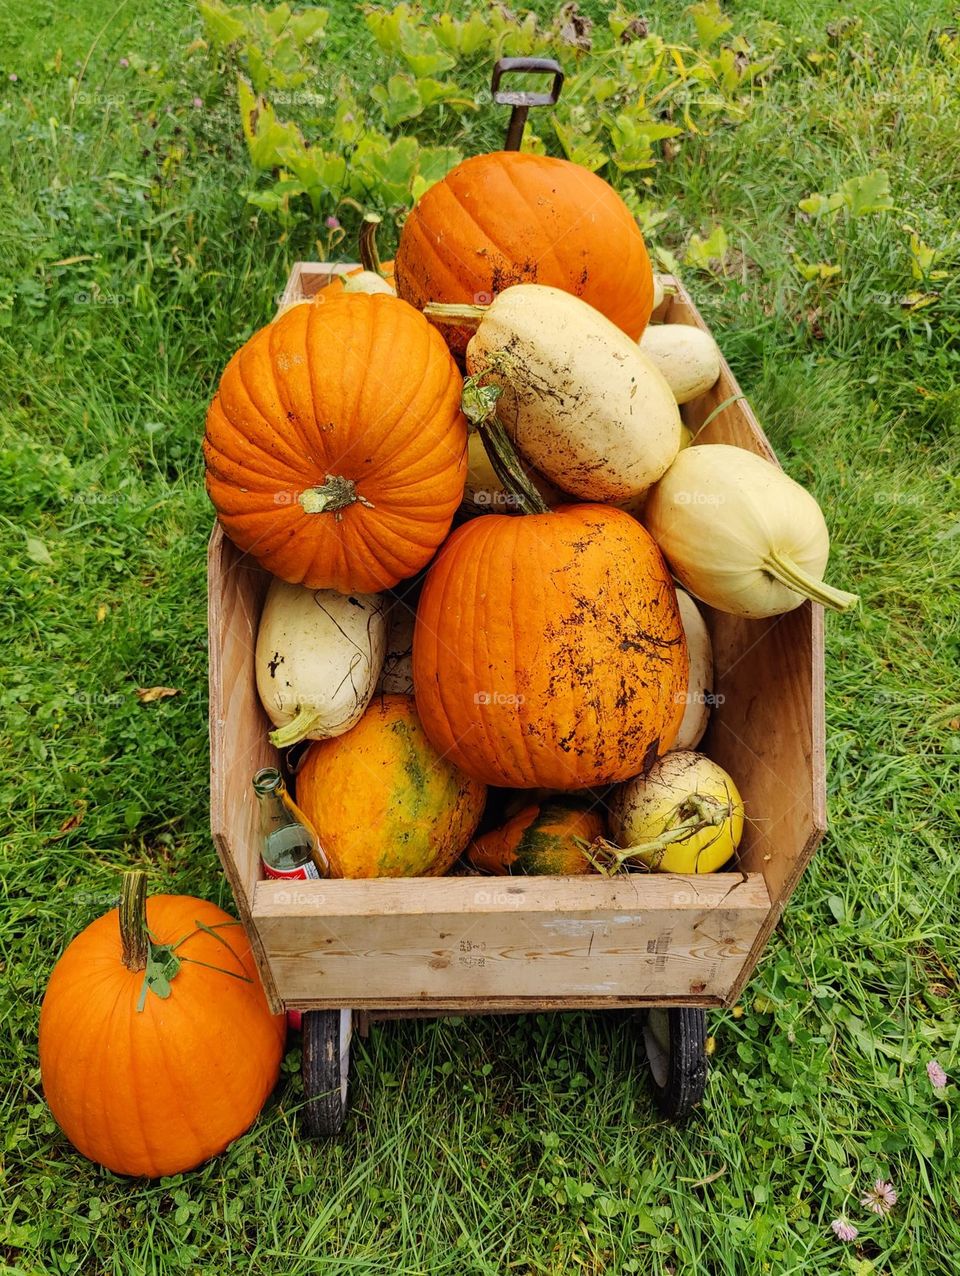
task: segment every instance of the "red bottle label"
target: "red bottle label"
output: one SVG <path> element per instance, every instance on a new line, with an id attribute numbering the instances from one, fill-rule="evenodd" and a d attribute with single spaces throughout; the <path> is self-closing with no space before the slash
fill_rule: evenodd
<path id="1" fill-rule="evenodd" d="M 268 878 L 288 880 L 303 880 L 320 879 L 321 875 L 315 864 L 311 861 L 290 870 L 282 870 L 274 868 L 268 865 L 261 859 L 264 872 Z"/>

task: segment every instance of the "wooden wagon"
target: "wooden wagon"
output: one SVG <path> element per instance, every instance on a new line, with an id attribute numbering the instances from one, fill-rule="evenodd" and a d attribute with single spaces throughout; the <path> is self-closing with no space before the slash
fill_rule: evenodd
<path id="1" fill-rule="evenodd" d="M 736 778 L 748 817 L 736 863 L 726 871 L 700 876 L 637 873 L 612 877 L 462 877 L 284 882 L 262 878 L 257 814 L 250 780 L 257 768 L 278 764 L 255 686 L 254 654 L 258 620 L 269 576 L 238 549 L 216 527 L 209 544 L 211 819 L 214 842 L 251 941 L 271 1008 L 304 1011 L 304 1074 L 314 1131 L 331 1133 L 343 1120 L 352 1021 L 420 1015 L 647 1008 L 645 1038 L 657 1095 L 664 1111 L 678 1116 L 700 1097 L 705 1074 L 704 1010 L 735 1002 L 825 830 L 823 612 L 810 602 L 771 620 L 748 620 L 703 608 L 716 656 L 715 701 L 707 735 L 699 747 Z M 697 435 L 697 443 L 731 443 L 777 460 L 725 362 L 715 389 L 681 410 L 686 423 L 695 433 L 719 405 L 729 402 Z M 313 296 L 345 267 L 298 262 L 289 278 L 283 303 Z M 680 281 L 669 278 L 664 322 L 707 327 Z"/>

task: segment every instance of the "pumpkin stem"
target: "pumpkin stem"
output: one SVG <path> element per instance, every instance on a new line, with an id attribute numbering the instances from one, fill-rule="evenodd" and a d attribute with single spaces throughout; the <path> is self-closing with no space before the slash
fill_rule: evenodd
<path id="1" fill-rule="evenodd" d="M 429 319 L 434 319 L 442 323 L 458 324 L 460 326 L 478 327 L 489 307 L 485 305 L 458 303 L 445 303 L 429 302 L 424 307 L 422 313 Z"/>
<path id="2" fill-rule="evenodd" d="M 519 511 L 524 514 L 541 514 L 550 512 L 537 489 L 524 470 L 516 452 L 503 426 L 496 416 L 496 409 L 503 388 L 494 384 L 482 385 L 480 381 L 483 374 L 465 379 L 462 397 L 462 409 L 470 424 L 479 431 L 487 455 L 496 474 Z"/>
<path id="3" fill-rule="evenodd" d="M 359 252 L 360 262 L 364 270 L 379 275 L 383 275 L 380 257 L 376 242 L 377 229 L 382 220 L 380 216 L 369 211 L 364 216 L 359 235 Z"/>
<path id="4" fill-rule="evenodd" d="M 302 507 L 307 514 L 333 513 L 339 522 L 341 511 L 356 502 L 368 508 L 373 508 L 372 503 L 358 493 L 355 482 L 351 479 L 341 476 L 327 474 L 325 484 L 301 491 L 298 499 Z"/>
<path id="5" fill-rule="evenodd" d="M 289 747 L 305 739 L 313 728 L 321 719 L 322 715 L 317 709 L 304 706 L 299 706 L 295 716 L 286 724 L 276 729 L 269 734 L 269 740 L 277 749 Z"/>
<path id="6" fill-rule="evenodd" d="M 123 963 L 128 970 L 138 972 L 146 969 L 149 947 L 149 942 L 146 925 L 146 890 L 147 876 L 143 870 L 130 870 L 123 874 L 119 907 L 119 922 Z"/>
<path id="7" fill-rule="evenodd" d="M 763 563 L 764 569 L 777 580 L 791 590 L 824 606 L 840 612 L 844 612 L 859 605 L 859 596 L 835 588 L 818 579 L 794 562 L 790 556 L 772 549 L 764 558 Z"/>

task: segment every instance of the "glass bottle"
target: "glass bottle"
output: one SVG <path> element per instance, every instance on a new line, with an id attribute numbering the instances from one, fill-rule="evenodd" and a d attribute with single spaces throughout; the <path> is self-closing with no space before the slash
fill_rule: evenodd
<path id="1" fill-rule="evenodd" d="M 273 878 L 300 880 L 330 877 L 329 862 L 308 819 L 292 800 L 277 768 L 262 768 L 253 776 L 253 788 L 259 802 L 261 838 L 261 860 L 266 876 Z"/>

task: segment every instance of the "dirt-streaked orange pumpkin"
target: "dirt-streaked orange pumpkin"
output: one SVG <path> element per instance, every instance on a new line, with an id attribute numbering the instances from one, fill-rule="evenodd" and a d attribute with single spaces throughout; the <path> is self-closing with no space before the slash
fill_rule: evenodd
<path id="1" fill-rule="evenodd" d="M 571 803 L 554 801 L 541 806 L 532 804 L 525 807 L 503 825 L 474 839 L 467 850 L 467 859 L 473 867 L 483 872 L 501 875 L 575 875 L 594 871 L 580 843 L 592 843 L 603 834 L 603 821 L 600 811 Z"/>
<path id="2" fill-rule="evenodd" d="M 423 731 L 412 696 L 388 695 L 374 699 L 357 725 L 340 737 L 313 743 L 297 775 L 297 801 L 315 828 L 336 876 L 351 878 L 418 876 L 439 876 L 447 871 L 467 845 L 482 813 L 486 796 L 486 786 L 460 771 L 450 759 L 439 756 Z"/>
<path id="3" fill-rule="evenodd" d="M 277 1081 L 285 1040 L 285 1015 L 271 1015 L 242 925 L 210 902 L 185 896 L 157 895 L 146 901 L 145 920 L 157 957 L 157 945 L 175 947 L 167 968 L 168 985 L 145 988 L 144 874 L 132 871 L 125 879 L 120 906 L 93 922 L 70 943 L 53 970 L 42 1005 L 39 1032 L 40 1068 L 45 1097 L 58 1124 L 81 1154 L 119 1174 L 158 1177 L 188 1170 L 220 1152 L 251 1125 Z"/>
<path id="4" fill-rule="evenodd" d="M 425 731 L 439 752 L 479 780 L 507 787 L 574 790 L 637 776 L 672 744 L 683 715 L 687 677 L 687 651 L 674 585 L 654 541 L 631 516 L 612 507 L 584 503 L 542 514 L 496 515 L 466 523 L 451 536 L 428 571 L 418 608 L 412 664 L 417 705 Z"/>
<path id="5" fill-rule="evenodd" d="M 529 281 L 570 291 L 597 309 L 636 340 L 649 321 L 653 300 L 653 273 L 641 231 L 623 200 L 601 177 L 570 161 L 504 150 L 467 159 L 427 190 L 405 221 L 394 263 L 397 293 L 420 309 L 429 301 L 449 303 L 484 302 L 511 285 Z M 458 354 L 465 350 L 470 331 L 446 326 L 443 335 Z"/>
<path id="6" fill-rule="evenodd" d="M 427 563 L 445 536 L 462 497 L 466 472 L 467 427 L 459 407 L 462 379 L 439 333 L 414 308 L 389 295 L 341 294 L 332 300 L 294 307 L 252 337 L 230 360 L 208 412 L 204 446 L 208 491 L 226 534 L 272 573 L 292 583 L 344 592 L 378 592 L 410 576 Z"/>

